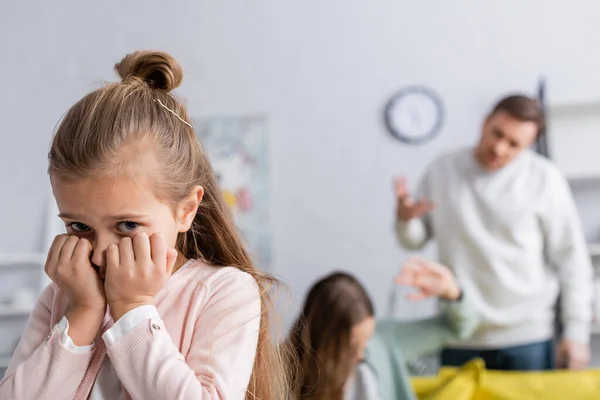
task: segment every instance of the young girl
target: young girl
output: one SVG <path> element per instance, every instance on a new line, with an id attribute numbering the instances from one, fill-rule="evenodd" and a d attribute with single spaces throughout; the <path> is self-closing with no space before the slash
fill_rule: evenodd
<path id="1" fill-rule="evenodd" d="M 318 281 L 309 291 L 301 314 L 294 325 L 286 342 L 290 353 L 288 361 L 295 389 L 294 399 L 333 400 L 347 400 L 414 399 L 409 380 L 407 364 L 420 356 L 441 350 L 442 345 L 454 339 L 471 335 L 477 325 L 477 319 L 468 305 L 450 270 L 444 266 L 418 259 L 412 259 L 406 263 L 397 279 L 398 283 L 418 288 L 418 292 L 409 294 L 411 300 L 420 300 L 433 296 L 439 296 L 444 304 L 444 312 L 438 317 L 413 322 L 385 321 L 375 323 L 373 306 L 365 289 L 353 276 L 343 273 L 334 273 Z"/>
<path id="2" fill-rule="evenodd" d="M 182 68 L 169 54 L 144 50 L 129 55 L 114 67 L 123 81 L 111 83 L 83 97 L 67 113 L 55 134 L 49 155 L 49 174 L 56 201 L 68 233 L 55 238 L 44 269 L 54 282 L 42 293 L 0 386 L 0 399 L 33 399 L 279 399 L 285 396 L 284 371 L 269 336 L 268 315 L 270 304 L 267 289 L 275 280 L 255 269 L 233 223 L 204 150 L 196 138 L 183 104 L 168 93 L 182 82 Z"/>

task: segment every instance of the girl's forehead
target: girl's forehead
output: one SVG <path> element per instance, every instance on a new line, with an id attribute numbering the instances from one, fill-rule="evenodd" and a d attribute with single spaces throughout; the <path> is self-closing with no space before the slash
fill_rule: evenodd
<path id="1" fill-rule="evenodd" d="M 154 205 L 158 200 L 152 192 L 149 185 L 145 185 L 141 182 L 123 177 L 116 179 L 113 177 L 97 177 L 99 178 L 60 179 L 52 179 L 52 186 L 59 208 L 64 207 L 78 209 L 103 209 L 108 211 L 118 209 L 139 209 Z"/>

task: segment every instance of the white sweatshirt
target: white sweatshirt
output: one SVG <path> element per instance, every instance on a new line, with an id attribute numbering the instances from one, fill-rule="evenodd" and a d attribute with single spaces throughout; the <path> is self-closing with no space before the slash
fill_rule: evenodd
<path id="1" fill-rule="evenodd" d="M 512 346 L 550 339 L 554 333 L 554 306 L 560 288 L 565 338 L 588 343 L 590 334 L 593 270 L 575 204 L 567 181 L 550 161 L 530 151 L 525 151 L 504 168 L 494 172 L 487 172 L 480 167 L 475 158 L 473 149 L 466 149 L 439 158 L 430 165 L 415 197 L 425 197 L 435 204 L 434 210 L 422 218 L 396 224 L 396 233 L 401 245 L 410 250 L 421 249 L 430 238 L 436 238 L 440 262 L 452 268 L 461 284 L 469 294 L 482 320 L 482 325 L 471 339 L 451 345 L 452 347 L 490 349 Z"/>

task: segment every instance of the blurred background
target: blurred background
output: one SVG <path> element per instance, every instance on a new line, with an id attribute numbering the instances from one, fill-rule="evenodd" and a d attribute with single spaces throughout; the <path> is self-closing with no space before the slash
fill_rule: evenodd
<path id="1" fill-rule="evenodd" d="M 398 247 L 393 232 L 395 201 L 392 178 L 405 175 L 415 185 L 427 164 L 440 153 L 476 143 L 481 123 L 491 104 L 502 95 L 513 90 L 536 96 L 540 79 L 546 79 L 546 102 L 550 119 L 548 135 L 549 153 L 570 178 L 589 243 L 600 242 L 600 157 L 596 157 L 600 124 L 593 113 L 600 115 L 600 3 L 592 0 L 483 2 L 477 1 L 308 0 L 289 2 L 273 0 L 167 1 L 105 1 L 96 3 L 64 0 L 49 1 L 0 2 L 0 42 L 2 89 L 0 100 L 0 222 L 0 299 L 0 366 L 7 360 L 25 324 L 32 295 L 35 299 L 44 283 L 42 266 L 48 238 L 54 230 L 50 189 L 47 174 L 47 154 L 53 130 L 63 114 L 80 97 L 106 81 L 117 80 L 111 66 L 135 49 L 159 49 L 171 52 L 184 68 L 184 83 L 177 93 L 185 99 L 192 119 L 213 128 L 224 117 L 240 122 L 259 115 L 265 137 L 261 167 L 268 186 L 260 199 L 264 223 L 249 228 L 263 233 L 265 267 L 289 285 L 291 296 L 280 302 L 284 328 L 288 327 L 310 283 L 336 268 L 352 272 L 367 286 L 380 316 L 388 313 L 393 277 L 408 254 Z M 385 103 L 399 90 L 413 85 L 430 88 L 442 101 L 444 116 L 438 136 L 422 145 L 408 145 L 392 137 L 383 123 Z M 405 319 L 432 313 L 434 304 L 407 305 L 398 297 L 395 314 Z M 556 126 L 577 128 L 579 140 L 566 139 Z M 594 340 L 594 365 L 600 366 L 600 341 Z M 423 254 L 435 256 L 433 246 Z"/>

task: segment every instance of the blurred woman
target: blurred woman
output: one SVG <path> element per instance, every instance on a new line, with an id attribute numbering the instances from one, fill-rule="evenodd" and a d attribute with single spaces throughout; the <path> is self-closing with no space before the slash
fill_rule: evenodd
<path id="1" fill-rule="evenodd" d="M 397 283 L 415 288 L 416 292 L 409 294 L 409 300 L 418 301 L 434 296 L 441 299 L 442 312 L 437 317 L 415 321 L 376 321 L 373 304 L 365 289 L 352 275 L 341 272 L 332 273 L 315 283 L 307 295 L 302 312 L 295 322 L 286 343 L 294 390 L 294 398 L 317 400 L 413 399 L 407 364 L 421 356 L 438 351 L 450 341 L 470 336 L 477 326 L 477 318 L 469 306 L 468 300 L 449 269 L 442 265 L 413 257 L 406 263 L 396 278 Z"/>

